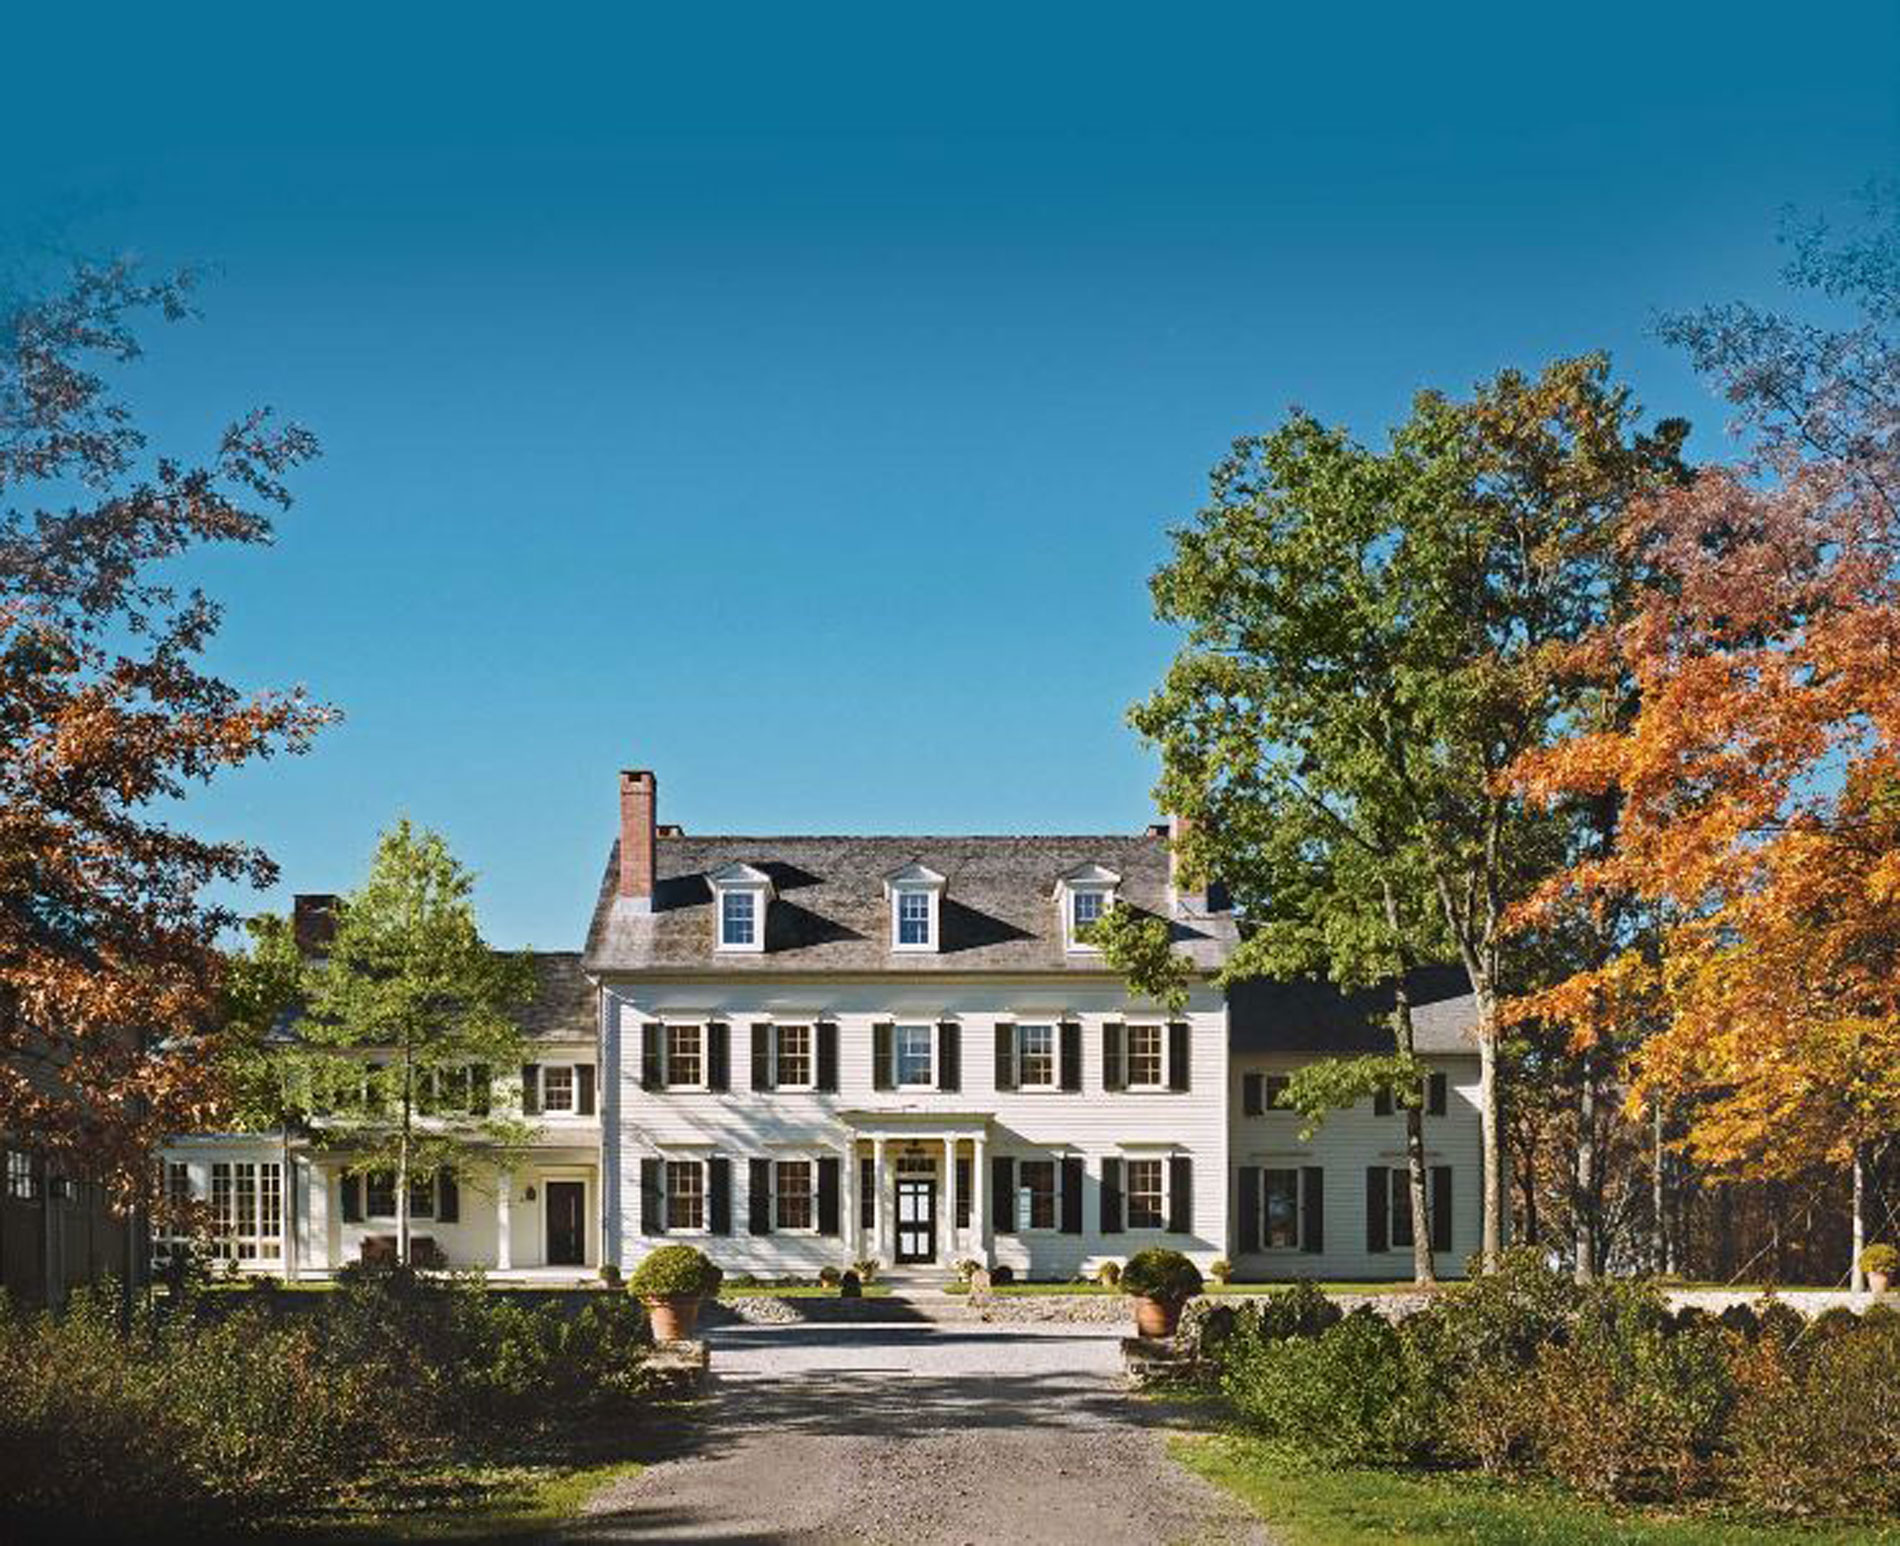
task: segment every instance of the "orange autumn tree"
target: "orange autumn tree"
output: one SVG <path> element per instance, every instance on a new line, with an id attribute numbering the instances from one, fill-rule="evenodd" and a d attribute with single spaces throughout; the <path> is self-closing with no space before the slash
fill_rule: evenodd
<path id="1" fill-rule="evenodd" d="M 1647 578 L 1630 618 L 1573 653 L 1574 670 L 1629 674 L 1640 706 L 1625 727 L 1576 736 L 1519 762 L 1513 776 L 1529 792 L 1551 800 L 1612 794 L 1621 802 L 1616 843 L 1543 887 L 1523 915 L 1541 921 L 1635 905 L 1653 927 L 1601 965 L 1570 977 L 1520 1006 L 1592 1037 L 1605 1026 L 1645 1019 L 1658 1027 L 1637 1053 L 1632 1100 L 1681 1102 L 1690 1152 L 1719 1174 L 1787 1177 L 1821 1163 L 1849 1166 L 1854 1177 L 1854 1282 L 1864 1233 L 1864 1183 L 1869 1157 L 1900 1131 L 1900 499 L 1900 354 L 1887 332 L 1900 317 L 1900 226 L 1829 256 L 1810 241 L 1799 248 L 1793 275 L 1862 301 L 1864 324 L 1836 335 L 1729 307 L 1676 323 L 1677 335 L 1720 375 L 1758 438 L 1758 455 L 1737 469 L 1716 468 L 1635 508 L 1623 539 Z"/>
<path id="2" fill-rule="evenodd" d="M 136 317 L 187 315 L 188 276 L 148 282 L 122 264 L 80 268 L 62 290 L 0 308 L 0 1135 L 66 1159 L 128 1200 L 144 1187 L 155 1140 L 201 1123 L 216 1097 L 211 1019 L 220 964 L 217 941 L 232 915 L 202 898 L 212 883 L 268 884 L 276 873 L 265 855 L 245 842 L 199 838 L 167 820 L 162 807 L 223 770 L 281 750 L 301 750 L 329 714 L 297 692 L 245 694 L 204 669 L 201 657 L 219 622 L 219 607 L 197 589 L 178 589 L 164 570 L 206 544 L 267 542 L 272 525 L 258 507 L 289 504 L 282 476 L 316 451 L 309 434 L 256 411 L 224 430 L 212 455 L 199 465 L 154 455 L 129 408 L 101 373 L 137 358 Z"/>

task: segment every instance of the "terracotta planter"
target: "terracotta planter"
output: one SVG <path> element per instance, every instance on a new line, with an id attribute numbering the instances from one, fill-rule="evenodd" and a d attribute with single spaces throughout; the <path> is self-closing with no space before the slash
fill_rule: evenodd
<path id="1" fill-rule="evenodd" d="M 701 1301 L 696 1297 L 644 1297 L 642 1301 L 648 1311 L 655 1342 L 684 1341 L 690 1339 L 695 1328 Z"/>
<path id="2" fill-rule="evenodd" d="M 1158 1300 L 1144 1296 L 1135 1296 L 1135 1311 L 1137 1330 L 1143 1338 L 1160 1339 L 1172 1336 L 1178 1327 L 1182 1309 L 1180 1303 Z"/>
<path id="3" fill-rule="evenodd" d="M 1869 1290 L 1872 1295 L 1877 1297 L 1885 1294 L 1889 1288 L 1891 1275 L 1886 1272 L 1869 1271 L 1866 1275 Z"/>

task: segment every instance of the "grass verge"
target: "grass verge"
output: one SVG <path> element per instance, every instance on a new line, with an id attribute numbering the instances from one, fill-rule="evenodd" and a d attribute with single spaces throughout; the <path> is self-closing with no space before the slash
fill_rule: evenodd
<path id="1" fill-rule="evenodd" d="M 600 1464 L 448 1468 L 407 1478 L 399 1488 L 377 1495 L 342 1516 L 313 1521 L 283 1537 L 307 1546 L 354 1546 L 377 1541 L 504 1543 L 539 1538 L 552 1525 L 575 1517 L 590 1498 L 610 1484 L 639 1474 L 640 1462 L 618 1460 Z"/>
<path id="2" fill-rule="evenodd" d="M 1180 1463 L 1240 1498 L 1260 1516 L 1283 1546 L 1361 1546 L 1375 1542 L 1405 1542 L 1409 1546 L 1900 1546 L 1900 1526 L 1858 1522 L 1813 1525 L 1754 1523 L 1723 1515 L 1606 1508 L 1546 1488 L 1510 1485 L 1463 1473 L 1428 1474 L 1317 1466 L 1243 1435 L 1221 1434 L 1177 1437 L 1170 1450 Z"/>
<path id="3" fill-rule="evenodd" d="M 741 1286 L 726 1284 L 721 1286 L 717 1297 L 722 1301 L 743 1298 L 821 1298 L 834 1299 L 842 1297 L 838 1289 L 812 1285 L 763 1285 Z M 889 1286 L 875 1283 L 862 1286 L 861 1295 L 870 1298 L 887 1297 L 893 1292 Z"/>

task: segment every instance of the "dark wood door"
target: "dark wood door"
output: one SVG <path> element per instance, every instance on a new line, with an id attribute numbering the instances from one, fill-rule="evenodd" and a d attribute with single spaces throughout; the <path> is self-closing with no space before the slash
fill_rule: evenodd
<path id="1" fill-rule="evenodd" d="M 548 1265 L 583 1265 L 585 1258 L 585 1187 L 583 1183 L 571 1181 L 550 1181 L 545 1184 L 548 1239 L 546 1258 Z"/>
<path id="2" fill-rule="evenodd" d="M 900 1176 L 897 1181 L 897 1230 L 896 1259 L 899 1264 L 931 1262 L 935 1259 L 936 1189 L 934 1176 Z"/>

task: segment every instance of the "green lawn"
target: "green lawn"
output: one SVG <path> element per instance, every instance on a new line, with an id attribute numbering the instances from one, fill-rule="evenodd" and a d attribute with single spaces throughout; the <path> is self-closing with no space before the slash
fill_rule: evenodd
<path id="1" fill-rule="evenodd" d="M 621 1460 L 589 1465 L 547 1465 L 500 1468 L 461 1467 L 415 1476 L 398 1491 L 382 1495 L 338 1519 L 315 1521 L 287 1536 L 305 1546 L 347 1546 L 376 1541 L 500 1543 L 542 1538 L 549 1526 L 574 1517 L 592 1496 L 614 1482 L 637 1474 L 643 1468 L 638 1462 Z"/>
<path id="2" fill-rule="evenodd" d="M 1170 1448 L 1179 1462 L 1241 1498 L 1261 1516 L 1283 1546 L 1359 1546 L 1379 1542 L 1404 1542 L 1408 1546 L 1900 1546 L 1900 1525 L 1860 1523 L 1809 1526 L 1747 1523 L 1716 1515 L 1668 1515 L 1653 1511 L 1605 1509 L 1545 1488 L 1513 1487 L 1468 1474 L 1427 1474 L 1313 1466 L 1250 1438 L 1225 1434 L 1176 1438 Z"/>
<path id="3" fill-rule="evenodd" d="M 764 1285 L 742 1286 L 726 1284 L 719 1289 L 718 1298 L 723 1301 L 741 1298 L 769 1297 L 788 1298 L 823 1298 L 834 1299 L 842 1297 L 838 1289 L 815 1285 Z M 888 1297 L 893 1290 L 887 1285 L 873 1283 L 861 1286 L 862 1297 Z"/>

